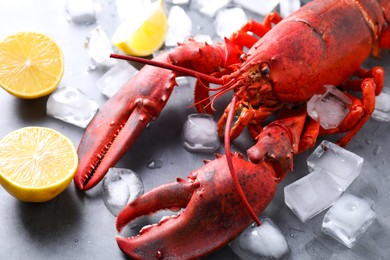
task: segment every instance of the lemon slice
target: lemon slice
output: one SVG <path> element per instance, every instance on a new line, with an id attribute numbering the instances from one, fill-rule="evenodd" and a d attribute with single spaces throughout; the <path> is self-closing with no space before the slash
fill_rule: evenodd
<path id="1" fill-rule="evenodd" d="M 139 56 L 146 56 L 150 55 L 157 50 L 160 49 L 164 42 L 167 30 L 167 17 L 163 5 L 163 1 L 159 0 L 159 1 L 154 2 L 149 5 L 139 9 L 122 22 L 120 26 L 117 29 L 112 38 L 112 43 L 120 50 L 130 55 Z"/>
<path id="2" fill-rule="evenodd" d="M 52 199 L 58 195 L 67 188 L 71 181 L 77 168 L 78 160 L 76 149 L 70 140 L 60 133 L 52 129 L 40 127 L 26 127 L 14 131 L 3 138 L 0 142 L 0 184 L 12 195 L 20 200 L 30 202 L 44 202 Z"/>
<path id="3" fill-rule="evenodd" d="M 59 46 L 50 38 L 43 34 L 35 32 L 22 32 L 6 37 L 0 44 L 0 84 L 5 90 L 19 98 L 31 99 L 41 97 L 50 94 L 58 85 L 62 77 L 64 69 L 63 55 Z"/>

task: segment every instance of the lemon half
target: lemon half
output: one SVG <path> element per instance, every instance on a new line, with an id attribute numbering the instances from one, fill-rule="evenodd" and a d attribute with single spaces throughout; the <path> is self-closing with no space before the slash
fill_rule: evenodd
<path id="1" fill-rule="evenodd" d="M 77 168 L 78 162 L 77 152 L 72 142 L 65 136 L 53 129 L 41 127 L 26 127 L 14 131 L 3 138 L 0 142 L 0 184 L 12 195 L 20 200 L 30 202 L 44 202 L 52 199 L 58 195 L 67 188 L 71 181 Z"/>
<path id="2" fill-rule="evenodd" d="M 147 56 L 160 49 L 164 42 L 167 30 L 167 17 L 163 5 L 163 1 L 159 0 L 154 2 L 149 5 L 131 13 L 120 25 L 117 29 L 112 38 L 112 43 L 120 50 L 130 55 L 141 56 Z"/>
<path id="3" fill-rule="evenodd" d="M 63 75 L 64 67 L 63 55 L 59 46 L 50 38 L 42 33 L 32 32 L 21 32 L 16 34 L 8 36 L 4 40 L 0 42 L 0 86 L 13 95 L 20 98 L 31 99 L 48 95 L 57 87 Z"/>

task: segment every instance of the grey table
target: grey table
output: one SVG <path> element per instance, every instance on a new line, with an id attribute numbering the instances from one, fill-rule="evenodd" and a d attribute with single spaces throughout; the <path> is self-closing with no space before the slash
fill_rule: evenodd
<path id="1" fill-rule="evenodd" d="M 72 183 L 68 189 L 52 201 L 41 204 L 22 203 L 11 196 L 0 187 L 0 259 L 126 259 L 116 244 L 115 219 L 106 209 L 101 198 L 100 185 L 86 193 L 78 192 Z M 369 230 L 351 250 L 321 232 L 320 227 L 324 214 L 322 213 L 304 223 L 300 222 L 284 203 L 283 194 L 283 187 L 307 174 L 306 159 L 311 150 L 295 158 L 295 170 L 280 184 L 276 197 L 264 213 L 276 223 L 286 237 L 290 250 L 284 259 L 388 259 L 390 255 L 390 204 L 388 200 L 390 183 L 390 135 L 390 123 L 381 123 L 371 119 L 346 148 L 366 159 L 361 174 L 347 191 L 367 197 L 374 201 L 377 218 Z M 17 0 L 10 1 L 0 0 L 0 39 L 14 32 L 32 30 L 44 32 L 56 40 L 63 48 L 65 59 L 65 73 L 60 85 L 71 85 L 79 88 L 100 104 L 107 100 L 99 92 L 95 83 L 101 72 L 87 72 L 89 61 L 84 48 L 84 41 L 88 34 L 97 24 L 86 26 L 78 26 L 65 21 L 64 1 L 36 0 L 37 1 Z M 159 120 L 151 124 L 134 146 L 116 166 L 130 168 L 141 175 L 147 190 L 164 183 L 172 181 L 178 176 L 186 177 L 189 172 L 200 167 L 203 159 L 213 159 L 211 154 L 193 154 L 185 151 L 181 144 L 180 136 L 181 128 L 188 115 L 195 111 L 186 107 L 192 104 L 192 90 L 188 88 L 177 88 Z M 83 133 L 83 129 L 46 116 L 46 105 L 47 97 L 34 100 L 20 100 L 0 89 L 0 136 L 2 137 L 13 130 L 26 126 L 47 126 L 58 130 L 70 138 L 76 147 Z M 118 23 L 115 13 L 115 1 L 101 2 L 102 10 L 98 16 L 98 22 L 111 36 Z M 192 11 L 195 33 L 207 32 L 212 21 Z M 368 60 L 368 66 L 381 65 L 387 69 L 387 75 L 390 76 L 390 53 L 384 53 L 382 60 Z M 228 246 L 207 259 L 239 259 Z M 164 163 L 160 169 L 150 169 L 146 167 L 149 160 L 160 160 Z M 236 145 L 236 149 L 245 151 L 246 145 Z M 223 100 L 216 106 L 220 109 L 227 100 Z M 334 136 L 327 139 L 333 142 Z"/>

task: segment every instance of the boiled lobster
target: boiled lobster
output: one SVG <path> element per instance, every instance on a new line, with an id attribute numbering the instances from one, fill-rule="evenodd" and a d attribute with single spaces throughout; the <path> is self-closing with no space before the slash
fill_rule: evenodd
<path id="1" fill-rule="evenodd" d="M 190 40 L 173 50 L 161 54 L 151 61 L 138 60 L 148 64 L 114 96 L 108 100 L 87 128 L 78 149 L 80 161 L 74 182 L 82 191 L 94 187 L 104 176 L 109 168 L 115 165 L 137 139 L 150 121 L 156 119 L 166 104 L 175 85 L 175 77 L 185 75 L 196 76 L 195 97 L 195 106 L 200 113 L 211 113 L 215 99 L 228 92 L 233 92 L 233 97 L 218 123 L 219 135 L 224 136 L 226 155 L 217 155 L 216 160 L 209 161 L 201 168 L 191 173 L 186 180 L 179 178 L 175 182 L 155 188 L 126 206 L 116 219 L 118 232 L 132 220 L 159 210 L 186 208 L 176 216 L 165 218 L 159 223 L 142 229 L 140 235 L 130 238 L 116 237 L 121 250 L 133 258 L 142 259 L 190 259 L 202 257 L 221 248 L 237 236 L 254 220 L 259 223 L 257 217 L 271 201 L 278 184 L 293 167 L 293 156 L 313 146 L 319 135 L 347 132 L 337 143 L 345 146 L 369 118 L 375 107 L 375 96 L 380 93 L 384 83 L 384 71 L 380 66 L 367 71 L 360 67 L 370 54 L 379 57 L 381 49 L 390 48 L 390 0 L 315 0 L 283 20 L 276 12 L 266 16 L 263 25 L 252 20 L 222 43 L 210 44 Z M 326 84 L 334 85 L 345 91 L 362 91 L 361 99 L 348 94 L 352 102 L 349 113 L 337 128 L 324 130 L 316 121 L 307 116 L 306 103 L 314 94 L 321 92 Z M 246 126 L 257 143 L 247 151 L 249 161 L 241 154 L 233 154 L 230 150 L 230 141 L 238 136 Z M 264 123 L 266 118 L 277 113 L 277 119 L 268 124 Z M 218 83 L 221 87 L 209 88 L 209 83 Z M 113 55 L 118 58 L 137 60 L 136 58 Z"/>

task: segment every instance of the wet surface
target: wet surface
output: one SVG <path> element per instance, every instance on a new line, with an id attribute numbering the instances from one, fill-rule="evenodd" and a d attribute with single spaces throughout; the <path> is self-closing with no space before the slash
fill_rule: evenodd
<path id="1" fill-rule="evenodd" d="M 117 246 L 116 241 L 115 219 L 105 207 L 101 195 L 101 185 L 85 193 L 76 190 L 72 183 L 66 191 L 50 202 L 39 204 L 23 203 L 10 196 L 4 189 L 0 189 L 0 258 L 15 259 L 126 259 Z M 306 159 L 311 151 L 306 152 L 294 158 L 295 168 L 279 186 L 276 197 L 262 215 L 272 219 L 286 238 L 290 251 L 283 259 L 387 259 L 390 254 L 388 243 L 390 239 L 390 203 L 387 199 L 390 195 L 390 159 L 390 123 L 379 122 L 371 118 L 346 148 L 362 157 L 365 161 L 360 175 L 346 191 L 372 199 L 377 218 L 369 229 L 351 250 L 320 231 L 325 211 L 303 224 L 284 203 L 283 187 L 308 173 Z M 195 113 L 193 108 L 188 108 L 192 103 L 192 89 L 188 87 L 175 88 L 171 98 L 158 120 L 151 123 L 137 142 L 116 167 L 130 168 L 142 177 L 146 191 L 161 184 L 173 181 L 178 177 L 186 177 L 190 171 L 197 169 L 203 165 L 202 159 L 213 159 L 213 154 L 193 154 L 185 150 L 181 143 L 181 129 L 189 114 Z M 20 0 L 8 1 L 0 0 L 0 8 L 1 38 L 18 31 L 35 30 L 46 33 L 56 40 L 63 49 L 65 60 L 65 73 L 61 85 L 72 85 L 79 88 L 101 105 L 106 99 L 99 91 L 94 82 L 103 74 L 98 71 L 87 72 L 89 62 L 84 47 L 84 40 L 96 24 L 81 26 L 68 23 L 65 18 L 63 1 L 37 0 L 33 2 Z M 84 130 L 45 115 L 47 97 L 34 100 L 19 100 L 0 89 L 0 109 L 2 113 L 0 120 L 0 137 L 18 128 L 26 126 L 47 126 L 58 130 L 70 138 L 77 147 Z M 112 35 L 117 20 L 113 0 L 102 4 L 102 12 L 98 14 L 99 23 Z M 390 79 L 390 53 L 384 52 L 382 59 L 370 59 L 367 63 L 368 67 L 379 65 L 384 66 Z M 207 32 L 209 18 L 204 19 L 198 14 L 191 10 L 194 20 L 194 31 Z M 228 246 L 210 256 L 206 259 L 239 259 Z M 241 143 L 235 143 L 235 149 L 244 152 L 250 142 L 244 138 Z M 216 106 L 219 115 L 229 97 L 220 100 Z M 161 167 L 148 167 L 151 161 L 161 162 Z M 322 137 L 317 144 L 324 139 L 335 141 L 337 137 Z M 390 88 L 388 80 L 385 87 Z"/>

